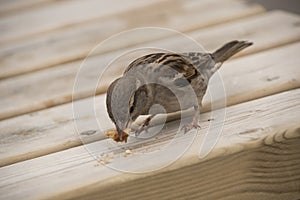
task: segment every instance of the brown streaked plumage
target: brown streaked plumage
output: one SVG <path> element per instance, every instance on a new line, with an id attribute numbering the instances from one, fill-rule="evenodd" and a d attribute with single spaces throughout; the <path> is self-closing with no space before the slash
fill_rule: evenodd
<path id="1" fill-rule="evenodd" d="M 186 131 L 199 127 L 198 122 L 198 108 L 200 108 L 203 97 L 205 95 L 210 77 L 221 67 L 222 63 L 240 51 L 253 44 L 245 41 L 238 41 L 234 40 L 217 49 L 214 53 L 197 52 L 183 53 L 178 54 L 172 53 L 155 53 L 143 56 L 133 61 L 126 69 L 123 76 L 113 82 L 108 89 L 106 102 L 109 116 L 116 126 L 118 133 L 117 141 L 124 141 L 123 136 L 125 135 L 124 130 L 129 127 L 136 118 L 141 115 L 151 115 L 140 129 L 136 130 L 136 133 L 139 133 L 145 129 L 154 115 L 164 112 L 159 109 L 152 109 L 151 107 L 156 104 L 163 106 L 164 110 L 168 113 L 179 111 L 194 107 L 196 111 L 192 124 L 184 127 Z M 196 96 L 196 100 L 190 97 Z"/>

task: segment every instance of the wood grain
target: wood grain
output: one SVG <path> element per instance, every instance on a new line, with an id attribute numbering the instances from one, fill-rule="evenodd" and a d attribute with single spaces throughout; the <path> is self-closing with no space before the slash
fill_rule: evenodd
<path id="1" fill-rule="evenodd" d="M 24 1 L 16 0 L 1 0 L 0 5 L 0 14 L 1 16 L 5 15 L 18 14 L 15 12 L 18 12 L 25 9 L 29 9 L 36 6 L 47 5 L 45 4 L 56 2 L 52 0 L 28 0 Z"/>
<path id="2" fill-rule="evenodd" d="M 0 81 L 0 119 L 3 119 L 39 110 L 71 101 L 76 74 L 82 62 L 80 61 L 66 64 L 33 73 Z M 299 40 L 300 28 L 293 24 L 299 21 L 299 17 L 280 12 L 275 12 L 269 14 L 243 20 L 210 28 L 190 34 L 200 42 L 205 41 L 209 41 L 204 47 L 210 51 L 217 48 L 226 41 L 234 39 L 248 39 L 254 42 L 254 46 L 243 52 L 243 55 L 257 52 L 274 47 L 297 41 Z M 94 90 L 98 94 L 105 92 L 108 85 L 111 81 L 120 75 L 125 67 L 135 58 L 150 52 L 138 51 L 136 57 L 125 57 L 110 67 L 100 86 L 96 84 L 100 75 L 108 64 L 122 53 L 130 51 L 140 47 L 159 47 L 180 52 L 192 49 L 196 44 L 190 45 L 186 45 L 187 41 L 176 37 L 131 47 L 110 53 L 98 56 L 94 56 L 84 63 L 84 67 L 80 70 L 79 88 L 74 94 L 76 99 L 88 97 L 94 95 Z M 264 27 L 268 27 L 268 30 L 274 30 L 272 35 L 266 33 Z M 274 20 L 282 20 L 282 23 L 274 24 Z M 287 56 L 295 56 L 295 60 L 297 55 L 293 54 Z M 14 101 L 10 101 L 13 97 Z M 289 62 L 285 59 L 284 62 Z"/>
<path id="3" fill-rule="evenodd" d="M 241 0 L 206 0 L 202 1 L 192 0 L 137 1 L 71 0 L 29 0 L 24 2 L 0 0 L 0 181 L 0 199 L 193 199 L 287 199 L 300 200 L 300 74 L 299 61 L 300 39 L 299 16 L 279 11 L 264 13 L 261 6 Z M 165 127 L 160 127 L 165 116 L 158 116 L 152 121 L 149 132 L 136 137 L 132 134 L 128 139 L 128 143 L 116 143 L 103 135 L 105 131 L 114 127 L 107 115 L 105 104 L 105 92 L 110 82 L 121 74 L 126 65 L 137 57 L 161 48 L 177 52 L 198 51 L 200 46 L 188 42 L 172 33 L 147 31 L 147 34 L 132 33 L 121 39 L 116 39 L 93 52 L 87 61 L 82 60 L 93 46 L 113 34 L 143 25 L 166 27 L 186 33 L 210 51 L 215 49 L 227 41 L 236 39 L 253 41 L 255 45 L 226 62 L 210 81 L 201 110 L 200 121 L 201 129 L 183 134 L 180 130 L 179 112 L 169 115 Z M 110 66 L 99 83 L 99 76 L 113 59 L 117 59 Z M 192 110 L 182 112 L 185 116 L 190 115 Z M 128 51 L 133 51 L 120 58 L 117 57 Z M 153 134 L 153 130 L 161 129 L 158 134 Z M 138 52 L 132 50 L 149 47 Z M 186 124 L 192 119 L 184 119 Z"/>
<path id="4" fill-rule="evenodd" d="M 102 17 L 115 14 L 121 12 L 128 11 L 128 10 L 141 7 L 158 2 L 157 0 L 153 1 L 140 0 L 126 1 L 126 6 L 124 6 L 124 2 L 119 0 L 106 1 L 104 0 L 86 0 L 84 1 L 76 0 L 70 1 L 60 1 L 54 4 L 50 4 L 46 6 L 21 11 L 16 15 L 5 16 L 0 19 L 0 29 L 2 30 L 0 33 L 0 44 L 6 43 L 24 38 L 33 37 L 34 35 L 71 25 L 85 22 L 91 20 L 95 20 Z"/>
<path id="5" fill-rule="evenodd" d="M 94 146 L 96 153 L 100 149 L 108 148 L 111 144 L 108 140 L 104 140 L 52 154 L 0 168 L 0 196 L 4 199 L 37 199 L 51 198 L 70 199 L 74 198 L 83 199 L 89 198 L 114 199 L 122 197 L 122 199 L 146 199 L 157 198 L 161 199 L 186 197 L 190 199 L 197 199 L 201 198 L 210 199 L 295 199 L 299 198 L 300 158 L 300 128 L 299 124 L 300 110 L 299 100 L 300 96 L 300 88 L 248 102 L 227 108 L 227 114 L 221 137 L 213 150 L 203 159 L 199 159 L 199 147 L 203 140 L 210 122 L 206 122 L 203 128 L 199 131 L 193 144 L 181 158 L 171 165 L 158 171 L 147 173 L 138 174 L 122 173 L 95 163 L 97 163 L 85 149 Z M 139 153 L 146 149 L 150 150 L 167 144 L 170 140 L 161 140 L 165 137 L 170 138 L 172 131 L 167 135 L 162 134 L 158 139 L 136 145 L 134 142 L 107 150 L 116 152 L 112 163 L 116 163 L 136 166 L 140 169 L 145 170 L 153 168 L 152 163 L 136 163 Z M 186 134 L 179 137 L 179 144 L 191 138 L 193 134 Z M 130 147 L 134 152 L 131 156 L 124 158 L 122 153 Z M 201 120 L 206 120 L 210 118 L 210 113 L 204 113 Z M 163 162 L 164 156 L 157 158 L 156 163 Z M 179 148 L 175 144 L 174 148 Z"/>
<path id="6" fill-rule="evenodd" d="M 248 5 L 244 2 L 235 0 L 219 1 L 200 1 L 190 0 L 186 1 L 180 0 L 174 1 L 155 1 L 148 5 L 143 5 L 146 3 L 141 2 L 132 9 L 129 4 L 126 12 L 114 13 L 114 15 L 101 17 L 100 19 L 44 33 L 40 35 L 6 45 L 0 46 L 0 67 L 1 65 L 0 79 L 34 71 L 45 68 L 72 61 L 82 59 L 98 44 L 109 37 L 119 32 L 138 27 L 156 27 L 169 28 L 184 32 L 226 22 L 232 20 L 238 19 L 263 12 L 262 8 L 256 4 Z M 174 32 L 161 31 L 154 34 L 135 35 L 132 33 L 129 37 L 119 39 L 107 46 L 100 49 L 96 54 L 100 54 L 132 45 L 138 44 L 172 35 Z M 220 15 L 213 15 L 207 7 L 213 7 L 215 12 L 222 13 L 222 18 L 218 17 Z"/>
<path id="7" fill-rule="evenodd" d="M 95 20 L 105 16 L 111 15 L 130 10 L 157 3 L 158 1 L 148 1 L 142 0 L 126 1 L 125 5 L 124 2 L 119 0 L 106 1 L 102 0 L 88 0 L 84 1 L 76 0 L 70 1 L 62 1 L 47 6 L 20 12 L 15 16 L 6 16 L 0 19 L 0 29 L 6 31 L 1 31 L 0 36 L 0 44 L 7 43 L 18 39 L 31 37 L 32 36 L 49 31 L 71 25 L 86 22 L 90 20 Z M 180 16 L 178 16 L 180 19 L 174 18 L 174 25 L 181 25 Z M 246 8 L 251 6 L 240 4 L 240 6 L 233 5 L 234 9 L 241 7 Z M 195 2 L 190 7 L 187 3 L 187 9 L 192 9 Z M 226 13 L 228 9 L 224 9 L 222 13 Z M 251 8 L 255 9 L 255 5 Z M 232 10 L 228 7 L 230 12 Z"/>
<path id="8" fill-rule="evenodd" d="M 88 98 L 76 102 L 78 107 L 82 107 L 81 112 L 85 112 L 79 118 L 75 116 L 76 123 L 79 123 L 80 130 L 76 130 L 74 122 L 73 110 L 71 103 L 63 105 L 37 112 L 1 121 L 0 126 L 1 133 L 0 136 L 1 145 L 0 160 L 1 166 L 8 165 L 13 163 L 70 148 L 82 144 L 78 137 L 79 136 L 88 141 L 93 141 L 105 138 L 98 125 L 95 121 L 95 116 L 93 108 L 89 105 L 94 105 L 94 98 Z M 299 60 L 297 52 L 299 51 L 300 43 L 294 44 L 249 56 L 239 58 L 224 64 L 219 73 L 223 80 L 224 87 L 226 92 L 226 101 L 228 106 L 255 99 L 296 88 L 300 88 L 300 73 L 298 65 Z M 113 127 L 106 113 L 105 100 L 105 95 L 100 95 L 95 98 L 97 116 L 103 126 L 104 130 Z M 222 88 L 222 83 L 216 79 L 212 79 L 209 88 Z M 204 110 L 209 110 L 211 100 L 208 93 L 204 98 Z M 221 98 L 215 98 L 213 102 L 221 101 Z"/>

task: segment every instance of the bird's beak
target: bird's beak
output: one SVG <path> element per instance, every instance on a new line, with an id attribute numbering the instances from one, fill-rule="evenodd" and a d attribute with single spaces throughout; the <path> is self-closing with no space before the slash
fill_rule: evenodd
<path id="1" fill-rule="evenodd" d="M 128 135 L 130 131 L 130 127 L 132 123 L 132 120 L 128 120 L 127 122 L 123 123 L 119 123 L 119 125 L 117 129 L 120 137 L 121 137 L 125 134 L 126 134 Z"/>
<path id="2" fill-rule="evenodd" d="M 124 128 L 123 129 L 124 132 L 126 129 L 130 129 L 130 127 L 132 123 L 131 119 L 130 121 L 129 119 L 126 123 Z"/>

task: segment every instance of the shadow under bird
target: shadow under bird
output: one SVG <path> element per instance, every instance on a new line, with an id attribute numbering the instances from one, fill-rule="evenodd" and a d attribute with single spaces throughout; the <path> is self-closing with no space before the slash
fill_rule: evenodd
<path id="1" fill-rule="evenodd" d="M 110 118 L 116 126 L 117 132 L 117 136 L 113 139 L 116 141 L 127 141 L 128 134 L 124 129 L 128 130 L 133 122 L 141 115 L 150 115 L 139 128 L 135 130 L 136 135 L 147 129 L 150 121 L 156 114 L 169 113 L 185 110 L 193 107 L 195 110 L 193 121 L 182 128 L 186 132 L 194 128 L 199 128 L 198 121 L 199 111 L 202 101 L 207 89 L 208 83 L 213 74 L 221 67 L 222 63 L 240 51 L 252 45 L 251 42 L 235 40 L 227 43 L 212 53 L 200 52 L 178 53 L 154 53 L 140 57 L 129 64 L 122 77 L 115 80 L 108 88 L 106 101 L 107 109 Z M 164 109 L 154 108 L 156 104 L 161 105 Z"/>

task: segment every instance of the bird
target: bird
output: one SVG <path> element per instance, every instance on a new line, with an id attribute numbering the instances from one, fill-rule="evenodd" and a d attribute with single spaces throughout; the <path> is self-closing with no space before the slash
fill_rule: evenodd
<path id="1" fill-rule="evenodd" d="M 118 142 L 127 142 L 128 135 L 127 130 L 130 129 L 132 123 L 141 115 L 150 115 L 137 130 L 135 130 L 136 135 L 147 129 L 148 125 L 155 115 L 165 112 L 170 113 L 184 110 L 194 108 L 195 113 L 192 122 L 183 127 L 184 131 L 186 132 L 194 128 L 199 128 L 198 120 L 199 112 L 202 106 L 202 101 L 207 89 L 209 81 L 213 75 L 222 65 L 228 59 L 242 50 L 252 45 L 252 42 L 235 40 L 225 44 L 212 53 L 204 52 L 190 52 L 184 53 L 162 52 L 148 54 L 138 58 L 131 62 L 125 70 L 122 76 L 113 81 L 107 89 L 106 104 L 108 114 L 116 128 L 116 135 L 113 139 Z M 160 105 L 165 109 L 151 109 L 156 104 Z M 193 92 L 196 98 L 191 98 L 193 94 L 190 92 Z"/>

